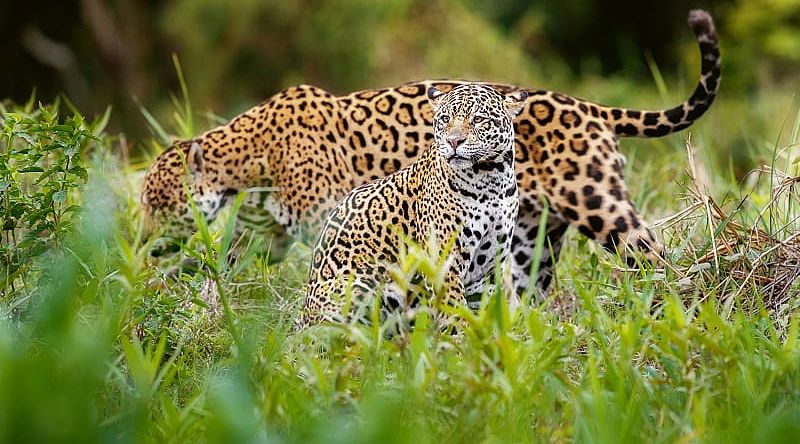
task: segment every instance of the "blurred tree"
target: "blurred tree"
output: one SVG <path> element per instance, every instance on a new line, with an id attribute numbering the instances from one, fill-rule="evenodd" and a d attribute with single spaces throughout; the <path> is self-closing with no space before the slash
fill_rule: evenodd
<path id="1" fill-rule="evenodd" d="M 730 54 L 732 61 L 762 82 L 769 82 L 785 80 L 796 80 L 796 74 L 800 64 L 800 0 L 737 0 L 726 13 L 729 19 L 729 34 L 732 41 Z"/>
<path id="2" fill-rule="evenodd" d="M 35 88 L 41 101 L 51 101 L 55 95 L 63 92 L 81 109 L 88 113 L 102 113 L 109 103 L 114 104 L 117 129 L 124 122 L 133 126 L 133 134 L 145 129 L 138 110 L 131 98 L 135 96 L 146 100 L 164 92 L 164 86 L 173 86 L 174 82 L 163 81 L 171 75 L 168 53 L 158 41 L 153 20 L 157 13 L 156 2 L 143 0 L 87 0 L 56 2 L 34 0 L 30 2 L 0 2 L 0 27 L 9 38 L 0 40 L 0 50 L 8 60 L 7 69 L 0 69 L 0 97 L 20 101 L 26 99 Z"/>
<path id="3" fill-rule="evenodd" d="M 367 0 L 343 0 L 337 1 L 303 0 L 288 2 L 277 0 L 244 0 L 237 2 L 209 0 L 178 0 L 167 5 L 159 25 L 187 67 L 187 74 L 194 85 L 205 85 L 191 90 L 201 103 L 209 103 L 215 107 L 240 102 L 251 103 L 254 90 L 263 98 L 289 83 L 310 82 L 326 87 L 352 88 L 367 81 L 373 67 L 372 55 L 374 43 L 393 15 L 402 14 L 407 0 L 390 0 L 379 2 Z"/>
<path id="4" fill-rule="evenodd" d="M 532 65 L 518 46 L 500 33 L 489 23 L 454 1 L 387 0 L 380 2 L 357 0 L 244 1 L 232 3 L 209 0 L 178 0 L 168 5 L 160 25 L 184 63 L 194 97 L 198 103 L 209 104 L 216 109 L 243 109 L 253 104 L 253 95 L 263 99 L 282 87 L 301 82 L 312 83 L 340 93 L 357 89 L 411 81 L 427 77 L 452 77 L 522 82 L 536 77 Z"/>
<path id="5" fill-rule="evenodd" d="M 73 28 L 63 24 L 79 22 L 79 12 L 71 2 L 56 2 L 52 4 L 35 0 L 31 2 L 0 2 L 0 28 L 6 38 L 0 39 L 0 51 L 3 55 L 3 66 L 0 71 L 0 97 L 9 97 L 18 101 L 26 99 L 35 85 L 43 95 L 51 97 L 73 81 L 69 76 L 68 72 L 77 70 L 77 60 L 68 43 L 74 34 Z M 77 85 L 72 88 L 77 94 L 81 86 Z"/>
<path id="6" fill-rule="evenodd" d="M 644 50 L 651 53 L 656 60 L 676 61 L 679 47 L 676 42 L 689 37 L 686 26 L 687 11 L 696 8 L 707 8 L 714 14 L 721 4 L 730 3 L 730 0 L 676 0 L 666 3 L 660 0 L 573 0 L 569 1 L 549 0 L 534 2 L 527 0 L 501 0 L 494 2 L 471 0 L 472 7 L 483 15 L 492 19 L 501 29 L 521 42 L 528 54 L 560 57 L 576 74 L 595 73 L 607 74 L 623 70 L 629 75 L 633 73 L 649 76 L 642 58 Z"/>

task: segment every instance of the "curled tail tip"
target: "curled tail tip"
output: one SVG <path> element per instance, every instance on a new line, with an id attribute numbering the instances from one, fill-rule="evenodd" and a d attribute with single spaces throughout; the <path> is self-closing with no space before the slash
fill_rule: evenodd
<path id="1" fill-rule="evenodd" d="M 688 23 L 694 31 L 696 35 L 700 35 L 704 34 L 711 35 L 715 35 L 716 32 L 713 20 L 711 16 L 707 11 L 700 9 L 690 10 L 688 17 Z"/>

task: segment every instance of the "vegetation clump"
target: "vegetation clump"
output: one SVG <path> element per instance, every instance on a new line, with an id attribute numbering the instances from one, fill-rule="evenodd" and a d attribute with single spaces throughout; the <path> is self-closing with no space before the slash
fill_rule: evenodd
<path id="1" fill-rule="evenodd" d="M 629 270 L 622 261 L 573 235 L 562 254 L 552 295 L 543 303 L 526 303 L 513 317 L 500 295 L 486 295 L 478 311 L 461 310 L 467 327 L 460 336 L 443 335 L 423 313 L 412 330 L 389 338 L 379 324 L 343 323 L 291 333 L 306 276 L 309 248 L 296 244 L 285 261 L 275 264 L 247 248 L 231 262 L 232 218 L 202 228 L 174 262 L 191 258 L 200 266 L 191 274 L 152 261 L 141 238 L 136 190 L 142 167 L 114 154 L 121 142 L 103 132 L 108 115 L 89 121 L 64 105 L 33 105 L 0 109 L 3 133 L 0 148 L 3 289 L 0 312 L 0 442 L 102 441 L 449 442 L 643 442 L 776 442 L 800 434 L 800 324 L 798 318 L 797 170 L 791 152 L 800 124 L 782 142 L 753 148 L 754 154 L 773 161 L 742 179 L 715 165 L 704 130 L 690 145 L 689 163 L 677 139 L 667 155 L 630 161 L 640 170 L 628 174 L 634 199 L 650 213 L 673 214 L 660 222 L 670 255 L 661 269 Z M 395 273 L 401 281 L 404 269 L 436 271 L 437 257 L 413 248 Z"/>

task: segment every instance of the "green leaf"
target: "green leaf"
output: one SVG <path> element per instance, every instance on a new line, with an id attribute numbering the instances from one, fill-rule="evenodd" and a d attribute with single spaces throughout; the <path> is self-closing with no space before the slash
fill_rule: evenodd
<path id="1" fill-rule="evenodd" d="M 16 204 L 12 204 L 12 206 L 10 210 L 9 209 L 9 214 L 14 218 L 21 218 L 25 213 L 27 208 L 26 204 L 22 203 L 14 203 Z"/>
<path id="2" fill-rule="evenodd" d="M 89 180 L 88 179 L 88 173 L 86 169 L 80 165 L 78 164 L 74 164 L 69 170 L 70 173 L 79 177 L 85 181 Z"/>
<path id="3" fill-rule="evenodd" d="M 75 128 L 71 125 L 61 124 L 62 125 L 57 125 L 52 128 L 52 131 L 60 133 L 69 133 L 73 132 Z"/>

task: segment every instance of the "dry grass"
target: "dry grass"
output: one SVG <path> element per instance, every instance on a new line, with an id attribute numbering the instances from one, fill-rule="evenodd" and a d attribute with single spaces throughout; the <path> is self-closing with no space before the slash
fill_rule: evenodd
<path id="1" fill-rule="evenodd" d="M 697 155 L 692 141 L 687 141 L 686 146 L 689 161 L 688 180 L 685 188 L 686 208 L 673 215 L 658 221 L 654 225 L 665 230 L 676 243 L 683 247 L 681 255 L 670 269 L 679 277 L 677 281 L 683 293 L 701 295 L 701 301 L 713 296 L 723 302 L 725 316 L 729 316 L 735 306 L 751 312 L 763 308 L 779 318 L 796 303 L 798 292 L 797 280 L 800 275 L 800 231 L 796 228 L 800 215 L 796 206 L 800 201 L 796 186 L 800 181 L 800 176 L 794 176 L 770 167 L 762 167 L 750 172 L 750 192 L 728 205 L 722 205 L 711 195 L 708 171 Z M 755 189 L 765 188 L 764 181 L 773 186 L 769 190 L 769 199 L 764 205 L 756 206 L 750 198 Z"/>

